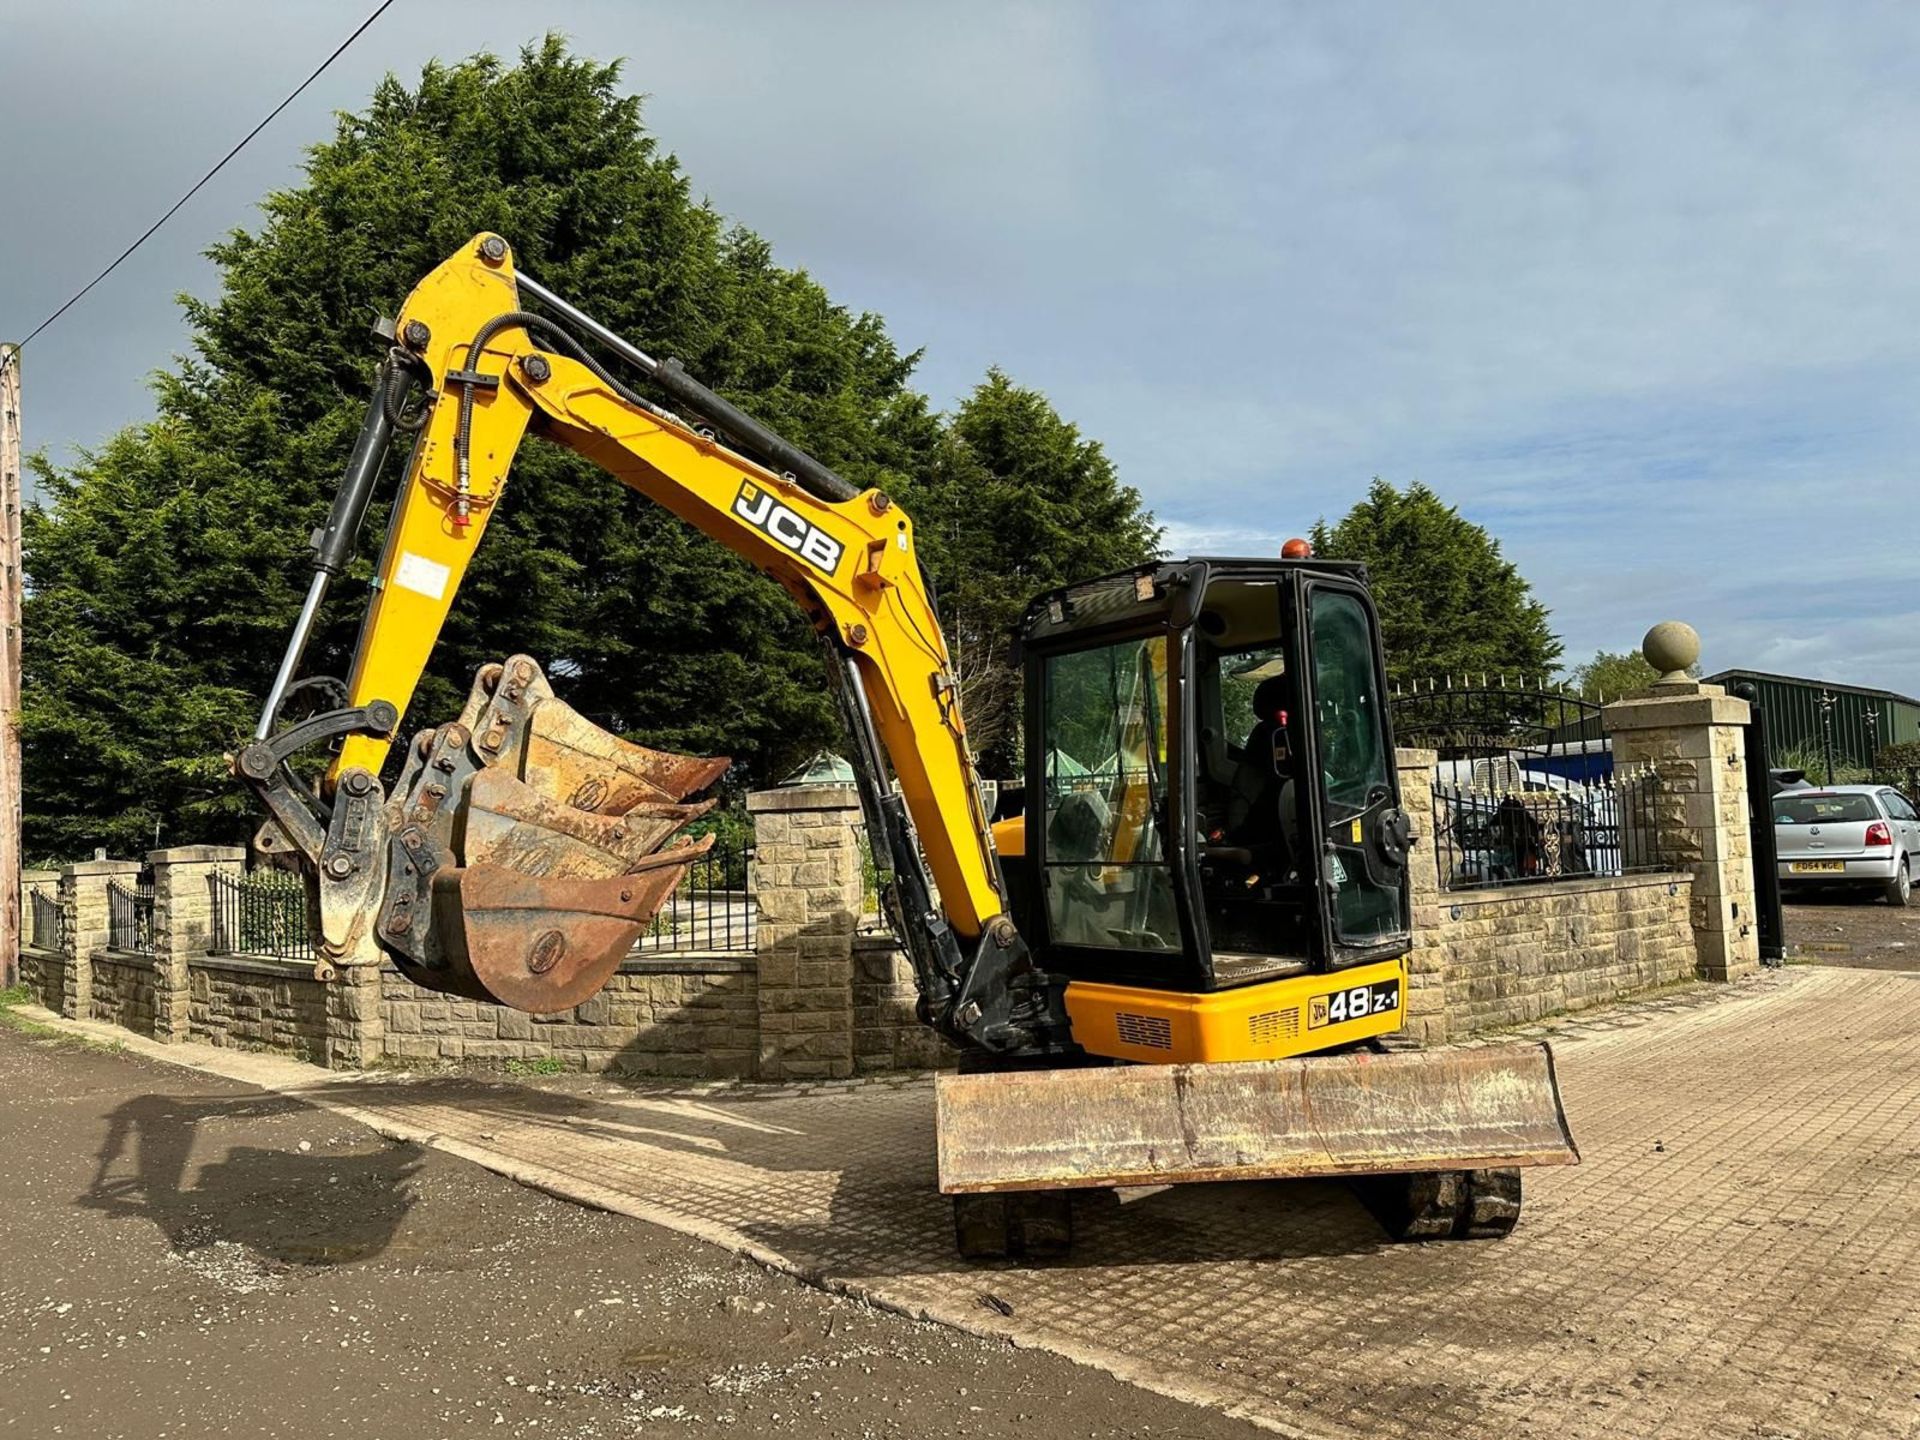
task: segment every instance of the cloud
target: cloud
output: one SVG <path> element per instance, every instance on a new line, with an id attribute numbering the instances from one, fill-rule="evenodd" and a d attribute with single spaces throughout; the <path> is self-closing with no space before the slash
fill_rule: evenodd
<path id="1" fill-rule="evenodd" d="M 28 357 L 30 437 L 47 444 L 90 441 L 145 410 L 137 379 L 182 342 L 169 292 L 212 285 L 193 252 L 295 171 L 300 144 L 327 132 L 326 107 L 359 105 L 378 72 L 487 46 L 506 51 L 553 23 L 592 55 L 623 55 L 655 129 L 721 209 L 771 237 L 782 259 L 811 267 L 847 305 L 880 310 L 904 345 L 928 347 L 921 382 L 945 405 L 995 363 L 1046 392 L 1110 452 L 1167 523 L 1173 548 L 1259 554 L 1358 498 L 1371 476 L 1426 481 L 1501 538 L 1553 611 L 1572 656 L 1632 644 L 1651 621 L 1674 614 L 1700 628 L 1711 665 L 1774 665 L 1917 692 L 1912 455 L 1919 453 L 1920 194 L 1905 175 L 1920 138 L 1920 15 L 1905 6 L 1615 5 L 1600 7 L 1246 4 L 648 7 L 579 1 L 540 10 L 409 0 L 177 224 Z M 0 123 L 37 141 L 9 152 L 8 192 L 33 223 L 0 230 L 0 331 L 157 211 L 338 36 L 330 7 L 285 7 L 265 34 L 251 5 L 209 3 L 187 18 L 140 5 L 31 7 L 0 54 Z"/>

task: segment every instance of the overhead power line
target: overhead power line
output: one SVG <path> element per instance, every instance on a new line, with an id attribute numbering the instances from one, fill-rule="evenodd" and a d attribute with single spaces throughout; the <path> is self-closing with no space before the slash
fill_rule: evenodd
<path id="1" fill-rule="evenodd" d="M 321 76 L 395 1 L 383 0 L 376 9 L 304 80 L 263 118 L 204 175 L 105 268 L 30 332 L 18 345 L 22 348 L 59 319 L 130 257 L 230 162 L 283 111 Z"/>

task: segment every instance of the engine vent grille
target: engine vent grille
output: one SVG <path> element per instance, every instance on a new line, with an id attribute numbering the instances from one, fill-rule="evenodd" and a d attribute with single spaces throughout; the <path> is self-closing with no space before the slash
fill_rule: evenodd
<path id="1" fill-rule="evenodd" d="M 1122 1043 L 1143 1047 L 1166 1050 L 1173 1049 L 1171 1021 L 1165 1017 L 1144 1015 L 1126 1012 L 1116 1012 L 1116 1020 L 1119 1037 Z"/>
<path id="2" fill-rule="evenodd" d="M 1249 1039 L 1255 1045 L 1269 1045 L 1297 1035 L 1299 1028 L 1299 1012 L 1297 1008 L 1258 1013 L 1248 1018 Z"/>

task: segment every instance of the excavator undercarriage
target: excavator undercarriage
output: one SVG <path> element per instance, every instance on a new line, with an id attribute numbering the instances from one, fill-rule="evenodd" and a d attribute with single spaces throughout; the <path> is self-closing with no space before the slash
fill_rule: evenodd
<path id="1" fill-rule="evenodd" d="M 1577 1163 L 1546 1046 L 1387 1052 L 1410 998 L 1409 822 L 1399 803 L 1376 617 L 1361 569 L 1308 559 L 1161 561 L 1036 598 L 1018 637 L 1026 661 L 1027 816 L 990 828 L 968 748 L 959 689 L 908 518 L 879 490 L 861 491 L 667 362 L 652 358 L 523 274 L 502 238 L 485 234 L 422 280 L 385 336 L 392 342 L 328 522 L 314 534 L 314 579 L 255 734 L 233 765 L 269 811 L 255 844 L 305 873 L 323 979 L 346 967 L 390 964 L 425 988 L 542 1014 L 573 1008 L 605 984 L 710 840 L 687 838 L 729 761 L 660 752 L 615 736 L 569 707 L 529 655 L 481 667 L 459 716 L 419 731 L 391 767 L 388 752 L 526 433 L 566 445 L 763 570 L 791 594 L 820 633 L 883 886 L 882 907 L 914 970 L 921 1018 L 962 1049 L 963 1070 L 937 1080 L 939 1188 L 955 1197 L 956 1236 L 965 1255 L 1057 1254 L 1070 1239 L 1073 1189 L 1333 1175 L 1354 1179 L 1391 1233 L 1406 1238 L 1503 1235 L 1519 1215 L 1519 1167 Z M 341 706 L 293 723 L 282 714 L 330 583 L 345 570 L 391 443 L 411 431 L 413 445 Z M 632 368 L 673 411 L 618 379 L 582 335 Z M 319 784 L 301 782 L 296 759 L 316 745 L 334 749 Z"/>

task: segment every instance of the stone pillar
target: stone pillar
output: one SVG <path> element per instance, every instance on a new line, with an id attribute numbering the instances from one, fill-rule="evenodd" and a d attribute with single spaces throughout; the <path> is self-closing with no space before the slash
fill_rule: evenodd
<path id="1" fill-rule="evenodd" d="M 92 954 L 107 945 L 109 934 L 108 882 L 114 880 L 130 887 L 142 869 L 138 861 L 102 859 L 67 864 L 60 870 L 60 899 L 65 915 L 68 941 L 61 1012 L 66 1018 L 89 1019 L 92 1013 Z"/>
<path id="2" fill-rule="evenodd" d="M 184 1041 L 189 1035 L 189 958 L 207 952 L 212 934 L 213 898 L 208 877 L 219 871 L 239 874 L 244 867 L 245 849 L 238 846 L 195 845 L 151 851 L 148 858 L 154 877 L 154 1038 L 166 1042 Z"/>
<path id="3" fill-rule="evenodd" d="M 1689 627 L 1666 621 L 1649 632 L 1642 651 L 1662 677 L 1645 692 L 1605 707 L 1616 773 L 1645 765 L 1660 777 L 1652 824 L 1662 862 L 1693 874 L 1691 918 L 1696 948 L 1696 973 L 1703 979 L 1726 980 L 1755 971 L 1759 963 L 1744 752 L 1749 705 L 1718 686 L 1695 681 L 1684 672 L 1698 656 L 1698 639 Z"/>
<path id="4" fill-rule="evenodd" d="M 862 871 L 858 840 L 862 821 L 856 789 L 846 784 L 804 784 L 755 793 L 747 797 L 755 828 L 754 894 L 757 907 L 759 1076 L 769 1079 L 838 1078 L 853 1074 L 853 939 L 862 905 Z"/>
<path id="5" fill-rule="evenodd" d="M 60 872 L 53 869 L 22 870 L 19 900 L 20 910 L 20 937 L 22 946 L 31 944 L 33 932 L 33 912 L 32 897 L 35 890 L 44 890 L 57 898 Z"/>
<path id="6" fill-rule="evenodd" d="M 1444 898 L 1441 890 L 1435 848 L 1436 819 L 1433 787 L 1437 770 L 1437 756 L 1434 750 L 1401 748 L 1395 753 L 1403 809 L 1408 813 L 1413 842 L 1409 860 L 1413 949 L 1409 957 L 1409 979 L 1403 1035 L 1422 1044 L 1441 1044 L 1449 1038 L 1445 994 L 1446 948 L 1442 921 Z"/>
<path id="7" fill-rule="evenodd" d="M 329 1069 L 355 1070 L 368 1068 L 380 1060 L 384 1052 L 384 1019 L 381 1001 L 381 966 L 351 966 L 338 969 L 333 979 L 325 985 L 327 1036 L 325 1062 Z"/>
<path id="8" fill-rule="evenodd" d="M 44 888 L 55 893 L 59 877 L 58 870 L 22 870 L 18 897 L 18 923 L 17 936 L 19 949 L 23 950 L 33 945 L 34 908 L 31 900 L 35 890 Z M 21 954 L 0 955 L 0 984 L 7 985 L 26 983 L 38 984 L 37 973 L 30 977 L 24 970 Z"/>

